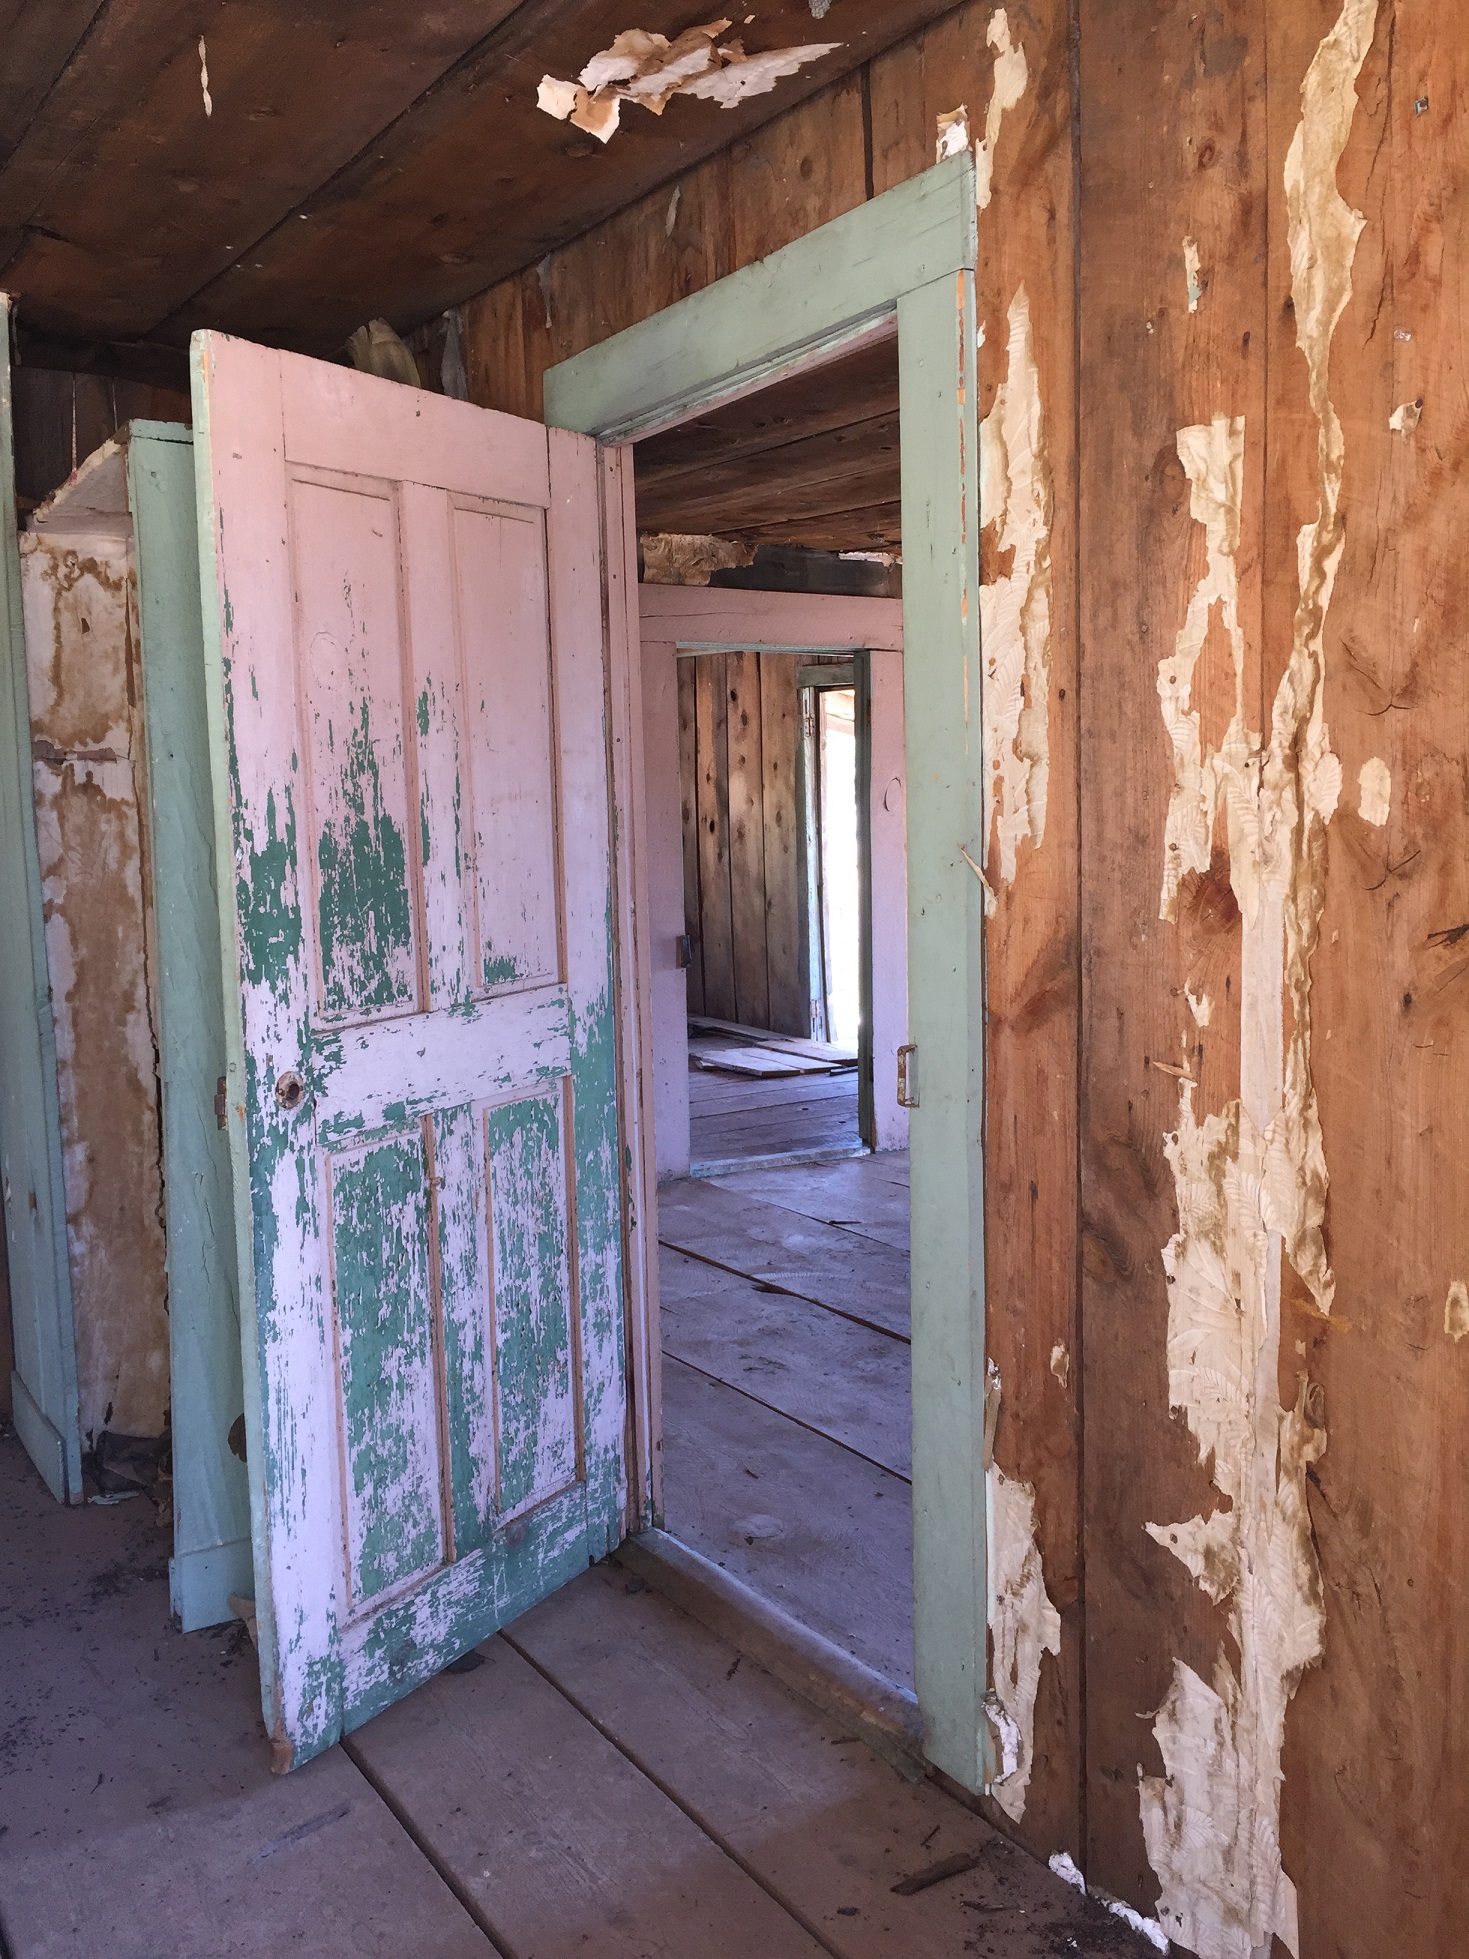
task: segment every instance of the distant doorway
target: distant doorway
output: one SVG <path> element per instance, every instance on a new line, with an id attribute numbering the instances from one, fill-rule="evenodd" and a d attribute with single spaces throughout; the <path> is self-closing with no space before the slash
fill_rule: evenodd
<path id="1" fill-rule="evenodd" d="M 871 1066 L 871 1046 L 859 1038 L 872 1013 L 862 972 L 863 915 L 872 898 L 858 800 L 858 741 L 853 658 L 786 651 L 688 652 L 678 659 L 679 781 L 688 1025 L 690 1156 L 694 1174 L 839 1159 L 872 1145 L 861 1121 L 861 1059 Z"/>

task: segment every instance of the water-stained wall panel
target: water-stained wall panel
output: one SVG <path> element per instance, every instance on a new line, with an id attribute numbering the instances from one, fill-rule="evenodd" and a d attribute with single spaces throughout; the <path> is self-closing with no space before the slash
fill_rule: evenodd
<path id="1" fill-rule="evenodd" d="M 149 875 L 139 806 L 145 789 L 134 583 L 126 537 L 22 535 L 22 570 L 38 837 L 57 1058 L 83 1448 L 104 1431 L 154 1437 L 165 1428 L 170 1397 L 155 1020 L 150 977 Z"/>

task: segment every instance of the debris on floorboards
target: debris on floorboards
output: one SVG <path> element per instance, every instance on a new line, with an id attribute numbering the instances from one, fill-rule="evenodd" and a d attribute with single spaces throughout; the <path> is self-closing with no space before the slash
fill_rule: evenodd
<path id="1" fill-rule="evenodd" d="M 861 1156 L 856 1068 L 797 1074 L 782 1071 L 758 1077 L 724 1072 L 699 1062 L 691 1052 L 689 1084 L 691 1154 L 695 1175 Z"/>
<path id="2" fill-rule="evenodd" d="M 75 1959 L 102 1950 L 124 1958 L 263 1959 L 297 1949 L 320 1959 L 574 1959 L 697 1953 L 710 1959 L 948 1959 L 961 1953 L 1011 1959 L 1143 1953 L 1129 1932 L 931 1783 L 910 1783 L 763 1671 L 616 1565 L 598 1565 L 476 1651 L 484 1664 L 451 1669 L 289 1777 L 271 1776 L 253 1655 L 241 1625 L 182 1636 L 168 1616 L 167 1536 L 145 1504 L 57 1511 L 11 1432 L 0 1433 L 0 1519 L 12 1582 L 0 1609 L 0 1672 L 7 1694 L 0 1748 L 0 1931 L 11 1959 Z"/>

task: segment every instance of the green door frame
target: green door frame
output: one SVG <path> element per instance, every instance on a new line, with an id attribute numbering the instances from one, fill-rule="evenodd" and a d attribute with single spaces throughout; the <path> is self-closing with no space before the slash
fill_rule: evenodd
<path id="1" fill-rule="evenodd" d="M 977 210 L 973 160 L 964 155 L 941 164 L 546 373 L 546 421 L 617 445 L 630 442 L 896 330 L 899 354 L 907 774 L 909 1018 L 917 1098 L 910 1121 L 913 1208 L 912 1323 L 915 1681 L 929 1760 L 968 1789 L 980 1790 L 994 1766 L 985 1702 L 987 1679 L 985 1478 L 982 1459 L 984 1379 L 984 992 L 982 888 L 971 865 L 984 863 L 978 614 L 979 536 L 975 281 Z"/>
<path id="2" fill-rule="evenodd" d="M 5 921 L 0 933 L 0 1155 L 15 1361 L 10 1383 L 14 1428 L 54 1497 L 69 1504 L 82 1501 L 78 1390 L 62 1158 L 55 1035 L 46 952 L 36 827 L 27 667 L 22 611 L 14 472 L 9 297 L 0 293 L 0 917 Z"/>

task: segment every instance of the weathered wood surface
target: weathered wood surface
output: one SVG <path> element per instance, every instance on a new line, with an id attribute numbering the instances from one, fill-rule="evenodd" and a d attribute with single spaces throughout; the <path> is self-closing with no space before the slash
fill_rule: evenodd
<path id="1" fill-rule="evenodd" d="M 737 1194 L 749 1195 L 861 1236 L 875 1238 L 905 1254 L 909 1251 L 909 1193 L 906 1155 L 892 1151 L 847 1162 L 788 1170 L 742 1172 L 719 1178 L 719 1187 Z"/>
<path id="2" fill-rule="evenodd" d="M 905 1337 L 909 1330 L 909 1260 L 902 1252 L 755 1198 L 693 1179 L 663 1186 L 659 1203 L 659 1236 L 664 1245 L 820 1304 L 862 1323 Z"/>
<path id="3" fill-rule="evenodd" d="M 494 1949 L 373 1789 L 338 1749 L 286 1779 L 272 1776 L 261 1726 L 254 1656 L 241 1625 L 185 1636 L 169 1622 L 169 1530 L 145 1500 L 58 1514 L 11 1438 L 0 1438 L 0 1519 L 12 1581 L 0 1601 L 8 1750 L 0 1791 L 0 1886 L 7 1948 L 15 1959 L 66 1959 L 97 1942 L 115 1951 L 264 1959 L 294 1948 L 337 1959 L 408 1950 L 436 1959 L 494 1959 Z"/>
<path id="4" fill-rule="evenodd" d="M 786 1959 L 815 1959 L 820 1949 L 805 1931 L 620 1750 L 594 1728 L 541 1672 L 501 1639 L 483 1649 L 484 1666 L 464 1676 L 442 1676 L 359 1732 L 348 1746 L 378 1789 L 432 1841 L 436 1852 L 504 1950 L 553 1958 L 592 1950 L 628 1959 L 662 1947 L 732 1959 L 756 1949 Z"/>
<path id="5" fill-rule="evenodd" d="M 511 1628 L 508 1639 L 556 1681 L 620 1747 L 678 1795 L 694 1816 L 790 1909 L 816 1928 L 833 1959 L 891 1959 L 894 1953 L 941 1959 L 968 1949 L 1030 1959 L 1059 1951 L 1087 1954 L 1135 1949 L 1110 1920 L 929 1783 L 905 1781 L 869 1753 L 834 1716 L 813 1720 L 807 1706 L 732 1648 L 614 1569 L 591 1572 Z M 963 1855 L 977 1859 L 971 1869 L 905 1896 L 894 1895 L 895 1883 Z"/>
<path id="6" fill-rule="evenodd" d="M 797 960 L 800 891 L 785 859 L 794 859 L 796 720 L 791 655 L 735 652 L 679 660 L 681 701 L 693 693 L 693 741 L 681 737 L 682 807 L 685 816 L 685 927 L 698 946 L 697 962 L 690 974 L 687 1010 L 696 1015 L 799 1035 L 809 1031 Z M 689 869 L 696 868 L 696 883 L 688 884 Z M 766 688 L 774 697 L 767 714 Z"/>
<path id="7" fill-rule="evenodd" d="M 729 1385 L 905 1479 L 911 1470 L 911 1422 L 907 1341 L 876 1332 L 794 1296 L 761 1291 L 753 1281 L 666 1249 L 661 1264 L 661 1322 L 664 1350 L 683 1363 Z"/>
<path id="8" fill-rule="evenodd" d="M 1282 1308 L 1280 1401 L 1293 1402 L 1302 1371 L 1322 1384 L 1327 1445 L 1307 1493 L 1323 1588 L 1325 1658 L 1303 1678 L 1285 1728 L 1284 1866 L 1299 1888 L 1302 1953 L 1389 1947 L 1446 1955 L 1461 1943 L 1469 1895 L 1465 1858 L 1436 1848 L 1469 1842 L 1469 1687 L 1463 1605 L 1469 1524 L 1463 1507 L 1469 1380 L 1454 1299 L 1466 1272 L 1465 1003 L 1461 925 L 1469 916 L 1466 882 L 1464 541 L 1469 495 L 1463 464 L 1463 352 L 1459 330 L 1469 238 L 1462 196 L 1469 47 L 1463 20 L 1420 5 L 1378 6 L 1337 178 L 1341 198 L 1364 217 L 1346 307 L 1331 343 L 1328 390 L 1342 425 L 1344 543 L 1325 632 L 1325 712 L 1344 780 L 1340 805 L 1326 833 L 1323 908 L 1311 988 L 1312 1064 L 1328 1175 L 1327 1243 L 1337 1283 L 1328 1321 L 1287 1267 Z M 1269 442 L 1264 594 L 1266 644 L 1278 659 L 1290 645 L 1299 583 L 1291 539 L 1316 513 L 1316 423 L 1288 309 L 1289 241 L 1278 176 L 1269 185 Z M 1265 53 L 1272 89 L 1268 153 L 1275 173 L 1302 109 L 1295 90 L 1340 10 L 1270 8 Z M 1361 771 L 1375 759 L 1386 765 L 1387 821 L 1373 821 Z"/>
<path id="9" fill-rule="evenodd" d="M 265 1710 L 282 1767 L 314 1754 L 620 1538 L 626 1501 L 620 1189 L 616 1123 L 600 514 L 594 445 L 340 369 L 211 337 L 196 347 L 212 745 L 232 805 L 216 846 L 230 870 L 228 1009 L 237 1014 L 229 1096 L 241 1244 L 253 1247 L 241 1286 Z"/>
<path id="10" fill-rule="evenodd" d="M 151 875 L 144 825 L 146 774 L 135 584 L 121 456 L 109 474 L 117 507 L 96 517 L 112 534 L 24 533 L 22 567 L 38 848 L 46 923 L 46 954 L 55 1031 L 81 1438 L 89 1450 L 103 1431 L 146 1437 L 162 1435 L 169 1405 L 169 1374 Z"/>
<path id="11" fill-rule="evenodd" d="M 664 1359 L 665 1528 L 791 1614 L 898 1685 L 912 1685 L 911 1489 L 906 1481 L 669 1356 Z"/>

